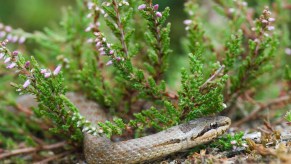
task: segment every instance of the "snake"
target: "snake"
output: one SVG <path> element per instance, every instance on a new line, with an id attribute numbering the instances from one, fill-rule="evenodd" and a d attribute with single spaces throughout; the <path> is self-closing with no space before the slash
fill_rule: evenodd
<path id="1" fill-rule="evenodd" d="M 90 164 L 109 163 L 141 163 L 150 161 L 161 158 L 173 153 L 183 151 L 208 142 L 211 141 L 224 133 L 229 127 L 231 123 L 230 118 L 223 116 L 210 116 L 196 119 L 174 126 L 160 132 L 143 137 L 115 142 L 104 136 L 94 136 L 84 132 L 83 149 L 86 162 Z M 103 122 L 107 120 L 106 114 L 102 109 L 102 107 L 92 100 L 88 100 L 85 96 L 79 93 L 69 92 L 66 95 L 74 105 L 78 108 L 80 113 L 95 126 L 99 122 Z M 37 103 L 35 97 L 31 95 L 22 95 L 17 98 L 16 103 L 25 108 L 37 107 Z"/>

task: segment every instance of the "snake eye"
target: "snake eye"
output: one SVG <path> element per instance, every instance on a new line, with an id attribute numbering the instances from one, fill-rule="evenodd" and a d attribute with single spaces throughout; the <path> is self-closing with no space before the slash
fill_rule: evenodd
<path id="1" fill-rule="evenodd" d="M 214 129 L 218 127 L 218 125 L 216 121 L 215 123 L 211 123 L 210 126 L 211 129 Z"/>

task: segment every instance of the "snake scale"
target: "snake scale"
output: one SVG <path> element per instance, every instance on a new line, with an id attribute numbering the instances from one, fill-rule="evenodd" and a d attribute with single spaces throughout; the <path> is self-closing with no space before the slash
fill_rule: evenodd
<path id="1" fill-rule="evenodd" d="M 147 161 L 158 158 L 163 157 L 172 153 L 191 148 L 193 147 L 210 141 L 222 134 L 228 129 L 231 123 L 229 118 L 221 116 L 214 117 L 205 117 L 190 121 L 186 123 L 175 126 L 155 134 L 139 138 L 116 142 L 113 142 L 109 139 L 105 137 L 98 137 L 85 133 L 84 140 L 84 152 L 85 158 L 88 163 L 137 163 Z M 74 93 L 68 93 L 66 96 L 73 102 L 85 118 L 95 124 L 98 122 L 106 120 L 106 115 L 98 104 L 92 101 L 88 100 L 80 94 Z M 32 95 L 24 95 L 17 98 L 17 103 L 23 107 L 29 108 L 38 105 Z"/>

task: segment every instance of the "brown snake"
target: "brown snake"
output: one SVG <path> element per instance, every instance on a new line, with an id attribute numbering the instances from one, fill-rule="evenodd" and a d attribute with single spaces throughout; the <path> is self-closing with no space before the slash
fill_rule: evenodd
<path id="1" fill-rule="evenodd" d="M 175 126 L 161 132 L 144 137 L 117 142 L 112 142 L 109 138 L 95 136 L 85 133 L 84 142 L 84 152 L 87 163 L 135 163 L 147 161 L 168 155 L 172 153 L 187 149 L 210 141 L 222 134 L 228 129 L 231 123 L 229 118 L 221 116 L 217 116 L 215 117 L 206 117 L 193 120 L 187 123 Z M 106 114 L 102 111 L 100 106 L 94 102 L 86 99 L 84 96 L 74 93 L 68 93 L 66 96 L 73 102 L 85 118 L 95 124 L 98 122 L 106 120 Z M 38 105 L 37 104 L 33 97 L 34 96 L 24 95 L 17 98 L 17 103 L 22 106 L 27 108 Z"/>

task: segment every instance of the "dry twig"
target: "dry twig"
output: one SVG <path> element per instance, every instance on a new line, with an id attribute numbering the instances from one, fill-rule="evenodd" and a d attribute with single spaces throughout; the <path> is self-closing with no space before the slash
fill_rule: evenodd
<path id="1" fill-rule="evenodd" d="M 59 154 L 54 155 L 43 160 L 38 162 L 33 163 L 35 164 L 44 164 L 49 162 L 52 161 L 56 160 L 67 155 L 71 153 L 71 151 L 67 151 Z"/>
<path id="2" fill-rule="evenodd" d="M 204 88 L 208 85 L 207 84 L 214 80 L 217 76 L 219 76 L 220 73 L 224 70 L 225 66 L 223 65 L 217 70 L 216 71 L 208 80 L 207 78 L 207 80 L 200 88 L 200 90 L 206 89 Z"/>
<path id="3" fill-rule="evenodd" d="M 63 147 L 68 144 L 64 141 L 62 142 L 61 142 L 49 145 L 45 145 L 37 147 L 31 147 L 25 148 L 14 150 L 11 151 L 6 153 L 0 154 L 0 160 L 6 158 L 17 155 L 21 154 L 25 154 L 34 152 L 44 150 L 50 150 L 59 148 Z"/>
<path id="4" fill-rule="evenodd" d="M 242 119 L 234 123 L 232 126 L 239 126 L 244 123 L 248 121 L 256 118 L 258 114 L 258 113 L 267 108 L 271 108 L 277 105 L 281 105 L 279 104 L 286 102 L 290 100 L 290 96 L 286 95 L 288 96 L 283 96 L 273 100 L 265 104 L 260 105 L 260 106 L 256 108 L 258 109 L 253 110 L 252 114 L 251 112 L 247 117 L 245 117 Z"/>

